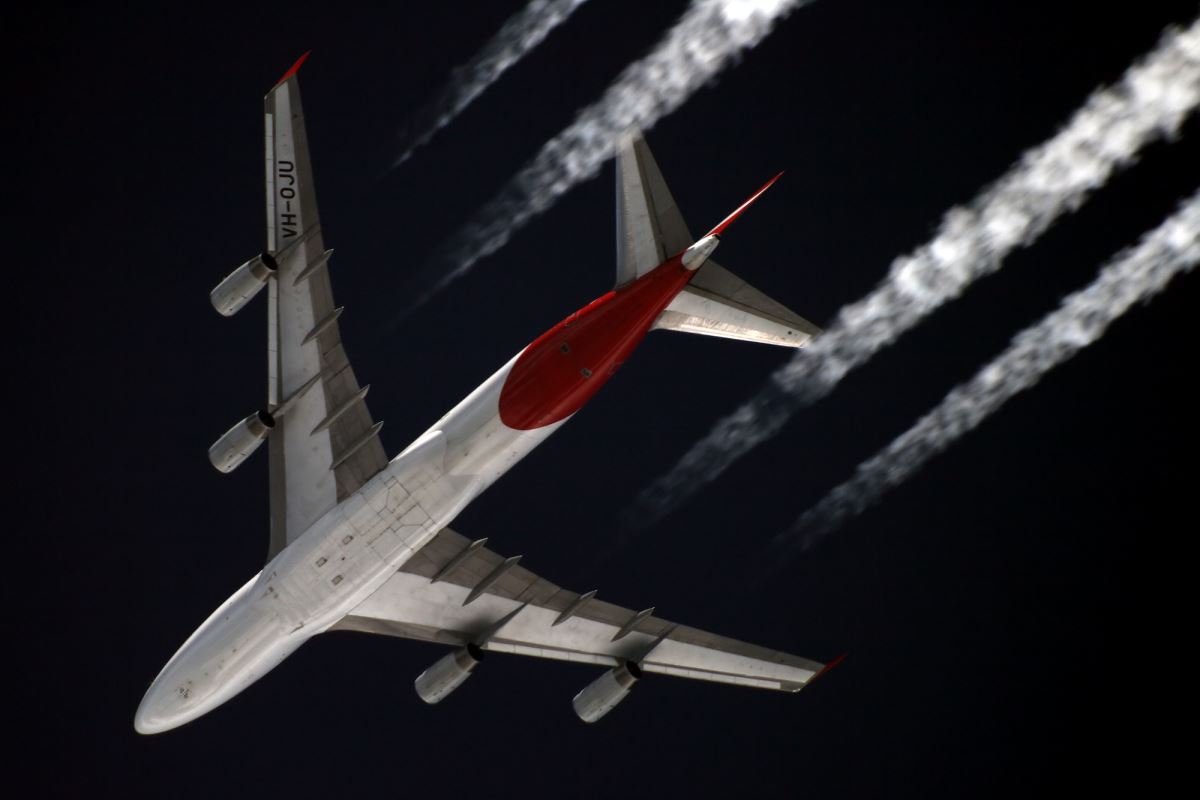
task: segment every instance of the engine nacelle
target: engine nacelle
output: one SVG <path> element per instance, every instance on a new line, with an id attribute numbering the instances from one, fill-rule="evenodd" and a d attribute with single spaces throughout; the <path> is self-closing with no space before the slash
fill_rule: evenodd
<path id="1" fill-rule="evenodd" d="M 416 678 L 414 685 L 417 693 L 422 700 L 430 705 L 438 703 L 461 685 L 472 673 L 475 668 L 483 659 L 484 651 L 475 644 L 469 644 L 441 658 Z"/>
<path id="2" fill-rule="evenodd" d="M 278 265 L 270 254 L 264 253 L 251 259 L 240 266 L 219 283 L 210 293 L 210 299 L 215 309 L 224 316 L 231 316 L 239 310 L 264 287 L 267 281 L 276 271 Z"/>
<path id="3" fill-rule="evenodd" d="M 224 473 L 230 472 L 238 466 L 261 445 L 275 425 L 275 420 L 268 411 L 258 411 L 236 424 L 217 440 L 209 449 L 209 458 L 215 468 Z"/>
<path id="4" fill-rule="evenodd" d="M 642 676 L 642 669 L 634 662 L 625 662 L 603 674 L 577 694 L 573 700 L 574 711 L 584 722 L 593 723 L 607 714 L 628 695 L 632 687 Z"/>

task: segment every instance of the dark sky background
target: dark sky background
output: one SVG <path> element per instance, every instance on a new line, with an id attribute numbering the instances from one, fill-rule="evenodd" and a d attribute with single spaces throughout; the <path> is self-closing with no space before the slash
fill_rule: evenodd
<path id="1" fill-rule="evenodd" d="M 397 322 L 395 312 L 424 287 L 421 268 L 452 232 L 630 62 L 650 49 L 687 3 L 593 0 L 401 170 L 385 175 L 400 129 L 521 3 L 395 3 L 391 9 L 289 3 L 229 10 L 63 7 L 11 28 L 6 72 L 12 334 L 10 504 L 15 510 L 6 660 L 17 672 L 6 711 L 14 768 L 44 794 L 151 796 L 604 796 L 967 797 L 1099 787 L 1148 791 L 1183 770 L 1186 743 L 1158 726 L 1162 717 L 1191 718 L 1192 563 L 1181 556 L 1194 531 L 1196 400 L 1191 388 L 1200 275 L 1183 277 L 872 509 L 774 577 L 746 571 L 747 557 L 1070 292 L 1089 282 L 1104 259 L 1157 224 L 1200 179 L 1200 128 L 1193 118 L 1177 143 L 1155 145 L 1084 207 L 857 373 L 680 510 L 615 552 L 622 510 L 718 418 L 749 396 L 788 354 L 775 349 L 658 332 L 586 410 L 463 513 L 454 526 L 561 584 L 702 628 L 822 660 L 850 653 L 837 672 L 796 696 L 651 677 L 599 725 L 580 724 L 569 700 L 598 673 L 575 665 L 495 656 L 447 702 L 427 708 L 411 681 L 443 651 L 427 644 L 354 634 L 320 636 L 245 693 L 201 720 L 159 737 L 135 735 L 132 714 L 151 679 L 197 624 L 262 565 L 268 526 L 265 455 L 222 477 L 206 461 L 211 440 L 265 400 L 265 311 L 260 299 L 229 321 L 212 312 L 207 291 L 262 246 L 262 95 L 303 50 L 314 50 L 300 75 L 321 210 L 345 344 L 393 455 L 547 326 L 611 287 L 614 257 L 611 164 L 420 311 Z M 723 240 L 720 262 L 819 324 L 871 289 L 894 258 L 926 242 L 946 208 L 969 199 L 1157 41 L 1164 25 L 1191 21 L 1194 2 L 1137 3 L 1112 12 L 1087 3 L 822 1 L 793 15 L 739 64 L 648 133 L 648 140 L 693 230 L 711 226 L 779 168 L 789 172 Z"/>

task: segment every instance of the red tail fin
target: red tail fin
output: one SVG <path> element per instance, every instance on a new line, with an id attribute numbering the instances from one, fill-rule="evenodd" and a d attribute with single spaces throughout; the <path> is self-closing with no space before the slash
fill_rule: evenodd
<path id="1" fill-rule="evenodd" d="M 723 220 L 706 235 L 711 235 L 720 236 L 727 227 L 739 216 L 772 185 L 776 181 L 783 175 L 782 171 L 771 179 L 749 198 Z"/>
<path id="2" fill-rule="evenodd" d="M 297 73 L 299 69 L 312 52 L 310 48 L 310 50 L 301 55 L 288 71 L 278 80 L 275 86 L 278 86 Z"/>

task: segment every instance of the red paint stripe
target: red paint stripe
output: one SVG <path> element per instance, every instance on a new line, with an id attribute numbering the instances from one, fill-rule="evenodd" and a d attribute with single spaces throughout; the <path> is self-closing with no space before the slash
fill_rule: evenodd
<path id="1" fill-rule="evenodd" d="M 718 236 L 738 217 L 785 173 L 780 172 L 766 183 L 756 192 L 710 231 L 707 235 L 714 235 Z"/>
<path id="2" fill-rule="evenodd" d="M 816 680 L 824 675 L 840 664 L 846 657 L 849 653 L 843 653 L 830 662 L 825 665 L 809 682 L 810 683 Z"/>
<path id="3" fill-rule="evenodd" d="M 311 49 L 300 56 L 292 66 L 283 75 L 274 86 L 277 87 L 296 74 L 301 66 L 306 60 L 312 52 Z"/>

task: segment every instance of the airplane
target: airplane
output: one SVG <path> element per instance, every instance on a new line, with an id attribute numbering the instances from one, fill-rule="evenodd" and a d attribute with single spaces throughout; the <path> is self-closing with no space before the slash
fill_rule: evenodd
<path id="1" fill-rule="evenodd" d="M 461 510 L 570 418 L 608 381 L 651 329 L 668 329 L 800 348 L 820 330 L 716 264 L 710 257 L 727 227 L 779 177 L 774 178 L 703 237 L 693 239 L 642 136 L 632 131 L 617 146 L 617 279 L 615 288 L 562 320 L 521 351 L 392 460 L 387 459 L 373 419 L 341 341 L 329 274 L 330 251 L 323 244 L 297 75 L 306 52 L 265 96 L 267 250 L 238 267 L 210 293 L 220 314 L 233 315 L 265 287 L 268 291 L 268 405 L 230 428 L 209 450 L 210 461 L 221 473 L 233 471 L 265 441 L 269 459 L 270 544 L 266 564 L 198 627 L 160 671 L 135 712 L 134 727 L 142 735 L 164 732 L 196 719 L 236 696 L 317 634 L 343 629 L 445 644 L 454 648 L 415 679 L 416 692 L 425 703 L 436 704 L 460 686 L 489 653 L 516 653 L 608 668 L 572 700 L 580 719 L 593 723 L 614 708 L 647 672 L 795 693 L 832 666 L 673 623 L 653 615 L 654 607 L 636 611 L 561 588 L 519 565 L 522 556 L 504 557 L 447 527 Z"/>

